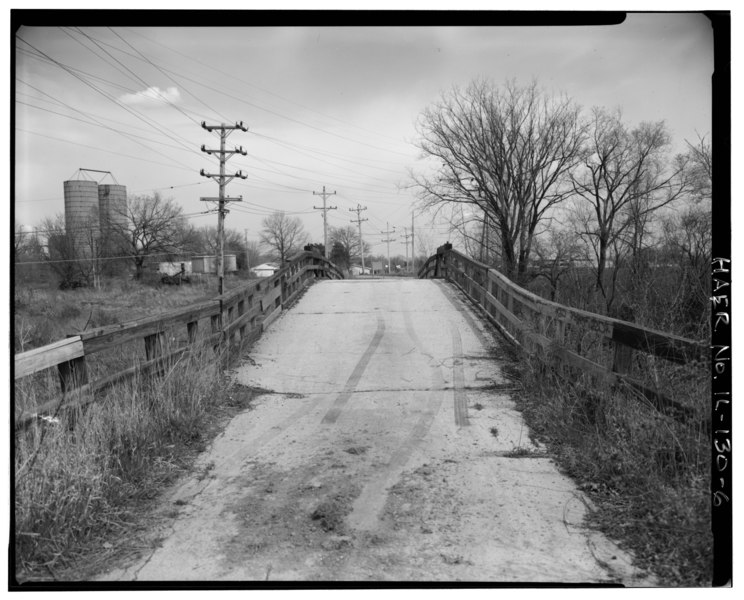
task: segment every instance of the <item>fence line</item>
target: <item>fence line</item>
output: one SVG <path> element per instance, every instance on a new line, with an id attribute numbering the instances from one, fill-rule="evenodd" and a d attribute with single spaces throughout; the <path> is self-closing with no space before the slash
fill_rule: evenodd
<path id="1" fill-rule="evenodd" d="M 451 244 L 445 244 L 421 266 L 418 273 L 419 278 L 443 278 L 457 285 L 470 299 L 484 310 L 487 316 L 508 338 L 531 354 L 539 354 L 549 359 L 552 363 L 577 369 L 605 383 L 626 385 L 649 400 L 659 409 L 684 419 L 692 413 L 691 409 L 667 397 L 644 379 L 643 369 L 635 359 L 638 352 L 679 365 L 707 365 L 707 346 L 692 340 L 654 330 L 621 320 L 562 305 L 545 299 L 517 285 L 499 272 L 452 249 Z"/>
<path id="2" fill-rule="evenodd" d="M 283 307 L 291 304 L 308 284 L 321 277 L 340 279 L 344 276 L 333 263 L 316 253 L 302 251 L 271 277 L 254 281 L 229 291 L 214 299 L 153 316 L 85 331 L 46 346 L 15 355 L 14 368 L 14 380 L 18 380 L 51 368 L 57 368 L 62 396 L 61 400 L 63 408 L 82 405 L 94 401 L 95 393 L 138 374 L 158 371 L 184 354 L 195 344 L 200 333 L 200 324 L 208 320 L 209 331 L 202 337 L 217 350 L 223 345 L 238 341 L 246 343 L 253 342 L 280 313 Z M 95 354 L 122 347 L 129 342 L 141 342 L 145 360 L 117 372 L 89 381 L 87 358 Z M 55 399 L 17 415 L 15 419 L 16 429 L 22 428 L 35 421 L 39 416 L 60 406 L 60 399 Z M 174 328 L 186 326 L 185 343 L 174 351 L 166 352 L 168 345 L 165 335 Z"/>

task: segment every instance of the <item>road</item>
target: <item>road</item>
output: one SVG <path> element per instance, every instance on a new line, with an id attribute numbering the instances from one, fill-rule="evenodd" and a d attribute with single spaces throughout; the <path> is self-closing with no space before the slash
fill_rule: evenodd
<path id="1" fill-rule="evenodd" d="M 629 585 L 648 585 L 632 567 L 630 557 L 601 535 L 583 526 L 587 501 L 569 478 L 561 474 L 545 450 L 533 442 L 509 395 L 515 384 L 504 375 L 499 357 L 502 341 L 482 325 L 449 284 L 433 280 L 384 279 L 325 281 L 312 286 L 295 306 L 281 315 L 250 351 L 250 356 L 234 375 L 241 384 L 266 389 L 249 410 L 237 416 L 199 459 L 199 473 L 166 492 L 163 501 L 171 515 L 153 535 L 153 550 L 102 577 L 105 581 L 160 580 L 342 581 L 613 582 Z"/>

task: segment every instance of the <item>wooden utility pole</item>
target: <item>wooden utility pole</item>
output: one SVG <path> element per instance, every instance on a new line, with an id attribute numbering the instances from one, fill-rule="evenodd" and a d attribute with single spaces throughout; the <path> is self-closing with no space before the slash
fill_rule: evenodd
<path id="1" fill-rule="evenodd" d="M 248 243 L 248 230 L 246 227 L 244 230 L 245 242 L 246 264 L 246 271 L 247 269 L 249 276 L 250 274 L 250 259 Z"/>
<path id="2" fill-rule="evenodd" d="M 414 214 L 412 211 L 411 222 L 411 237 L 412 259 L 411 261 L 412 265 L 412 272 L 415 276 L 416 273 L 415 268 L 415 264 L 414 233 Z"/>
<path id="3" fill-rule="evenodd" d="M 239 129 L 244 132 L 249 131 L 241 122 L 234 125 L 208 125 L 204 122 L 200 125 L 209 132 L 217 130 L 220 136 L 220 149 L 208 149 L 202 144 L 201 151 L 210 155 L 214 153 L 218 154 L 220 163 L 220 170 L 218 174 L 207 173 L 201 168 L 200 175 L 215 179 L 219 185 L 219 194 L 218 198 L 201 197 L 201 201 L 218 201 L 218 237 L 219 251 L 217 257 L 217 268 L 219 284 L 219 295 L 222 296 L 224 289 L 224 222 L 226 211 L 224 207 L 226 202 L 242 200 L 242 196 L 231 198 L 225 196 L 225 186 L 235 178 L 247 179 L 247 175 L 239 171 L 231 175 L 225 175 L 225 164 L 228 158 L 234 154 L 247 155 L 246 151 L 241 147 L 237 147 L 233 150 L 225 150 L 225 140 L 234 130 Z"/>
<path id="4" fill-rule="evenodd" d="M 412 238 L 412 234 L 407 234 L 408 228 L 404 226 L 404 236 L 403 234 L 405 247 L 406 257 L 406 270 L 408 270 L 408 243 L 409 245 L 408 239 Z"/>
<path id="5" fill-rule="evenodd" d="M 389 238 L 380 240 L 387 243 L 387 250 L 388 274 L 392 273 L 391 272 L 390 255 L 390 242 L 395 240 L 395 238 Z M 389 226 L 389 222 L 387 222 L 386 231 L 381 231 L 382 234 L 389 236 L 390 234 L 395 232 L 395 226 L 391 231 Z"/>
<path id="6" fill-rule="evenodd" d="M 326 200 L 328 196 L 336 194 L 336 191 L 330 192 L 326 192 L 325 186 L 323 186 L 323 191 L 319 193 L 313 191 L 313 195 L 317 195 L 322 196 L 323 200 L 323 207 L 317 207 L 313 206 L 314 209 L 323 211 L 324 235 L 324 253 L 326 258 L 328 258 L 330 253 L 328 248 L 327 229 L 327 211 L 338 209 L 335 206 L 331 207 L 326 207 Z"/>
<path id="7" fill-rule="evenodd" d="M 351 220 L 352 223 L 357 223 L 359 230 L 359 237 L 360 249 L 362 268 L 362 274 L 364 274 L 365 267 L 364 256 L 364 246 L 362 237 L 361 222 L 369 220 L 366 218 L 362 219 L 360 216 L 360 212 L 367 209 L 367 207 L 362 207 L 358 204 L 357 208 L 349 208 L 349 211 L 356 212 L 357 214 L 357 220 Z"/>

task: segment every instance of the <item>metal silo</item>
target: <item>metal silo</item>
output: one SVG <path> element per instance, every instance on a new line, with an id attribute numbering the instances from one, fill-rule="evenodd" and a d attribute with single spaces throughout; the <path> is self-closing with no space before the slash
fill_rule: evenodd
<path id="1" fill-rule="evenodd" d="M 98 215 L 98 209 L 99 203 L 97 182 L 85 180 L 70 180 L 64 182 L 65 225 L 67 231 L 75 241 L 75 252 L 77 256 L 89 256 L 91 252 L 91 241 L 99 238 L 100 233 Z"/>

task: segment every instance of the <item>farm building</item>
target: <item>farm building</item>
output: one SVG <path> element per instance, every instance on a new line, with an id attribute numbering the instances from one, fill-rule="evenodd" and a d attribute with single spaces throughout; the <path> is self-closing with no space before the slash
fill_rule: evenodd
<path id="1" fill-rule="evenodd" d="M 192 268 L 194 273 L 217 273 L 217 256 L 201 256 L 192 258 Z M 224 254 L 224 272 L 232 272 L 237 270 L 236 254 Z"/>
<path id="2" fill-rule="evenodd" d="M 174 262 L 160 262 L 157 269 L 158 273 L 172 276 L 182 271 L 182 270 L 189 275 L 192 271 L 192 265 L 191 261 L 178 261 Z"/>
<path id="3" fill-rule="evenodd" d="M 265 263 L 255 267 L 250 270 L 252 274 L 258 277 L 269 277 L 273 275 L 279 269 L 278 265 L 271 263 Z"/>

